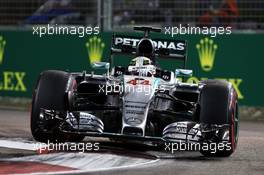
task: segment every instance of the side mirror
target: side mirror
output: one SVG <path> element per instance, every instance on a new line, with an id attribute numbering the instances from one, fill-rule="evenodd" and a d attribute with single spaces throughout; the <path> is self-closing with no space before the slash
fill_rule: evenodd
<path id="1" fill-rule="evenodd" d="M 92 68 L 97 69 L 105 69 L 109 70 L 110 66 L 110 63 L 106 62 L 95 62 L 91 64 Z"/>
<path id="2" fill-rule="evenodd" d="M 191 77 L 193 72 L 192 70 L 184 69 L 176 69 L 175 72 L 176 77 Z"/>

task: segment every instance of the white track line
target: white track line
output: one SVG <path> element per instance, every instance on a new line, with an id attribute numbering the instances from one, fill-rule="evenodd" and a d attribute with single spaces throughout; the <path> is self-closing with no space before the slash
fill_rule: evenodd
<path id="1" fill-rule="evenodd" d="M 85 173 L 90 173 L 103 171 L 107 171 L 116 170 L 121 169 L 119 170 L 125 169 L 137 167 L 138 168 L 143 166 L 147 166 L 148 165 L 153 164 L 159 161 L 159 159 L 155 159 L 157 160 L 150 160 L 152 161 L 136 164 L 123 166 L 115 167 L 105 168 L 101 168 L 90 170 L 75 170 L 65 171 L 49 172 L 32 173 L 30 174 L 33 175 L 52 175 L 56 174 L 60 175 L 64 174 L 68 174 Z"/>
<path id="2" fill-rule="evenodd" d="M 40 143 L 30 142 L 15 141 L 7 140 L 0 140 L 0 147 L 7 148 L 15 149 L 26 150 L 35 151 L 37 150 L 39 145 L 40 145 Z"/>
<path id="3" fill-rule="evenodd" d="M 125 155 L 118 155 L 106 153 L 64 153 L 54 153 L 50 154 L 46 154 L 36 155 L 14 158 L 1 159 L 1 160 L 14 161 L 28 161 L 46 163 L 52 165 L 59 165 L 79 169 L 77 170 L 64 171 L 56 172 L 47 172 L 31 173 L 34 174 L 65 174 L 80 173 L 84 173 L 102 171 L 106 171 L 120 169 L 125 169 L 135 167 L 145 166 L 149 164 L 152 164 L 160 160 L 158 159 L 152 160 L 148 160 L 143 158 L 139 158 L 131 157 Z M 16 141 L 3 139 L 0 142 L 0 147 L 15 149 L 24 150 L 37 151 L 41 146 L 45 147 L 45 144 L 40 143 L 31 141 L 21 140 L 14 140 Z"/>

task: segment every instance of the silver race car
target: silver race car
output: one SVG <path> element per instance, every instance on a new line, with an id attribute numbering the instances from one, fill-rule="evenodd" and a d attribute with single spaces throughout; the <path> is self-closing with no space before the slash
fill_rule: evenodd
<path id="1" fill-rule="evenodd" d="M 114 34 L 112 38 L 111 59 L 107 62 L 96 62 L 92 64 L 94 70 L 104 69 L 105 73 L 97 76 L 94 72 L 89 73 L 83 72 L 75 73 L 53 70 L 44 71 L 40 75 L 33 96 L 31 118 L 31 129 L 34 139 L 41 142 L 80 142 L 85 136 L 96 137 L 107 137 L 113 140 L 134 141 L 156 145 L 166 145 L 166 147 L 179 143 L 184 144 L 200 144 L 199 151 L 206 156 L 230 156 L 235 150 L 238 139 L 238 111 L 237 94 L 231 84 L 225 81 L 215 80 L 202 81 L 198 84 L 185 83 L 185 78 L 192 75 L 192 71 L 185 69 L 186 57 L 186 41 L 169 39 L 168 40 L 150 39 L 149 32 L 161 32 L 159 28 L 143 27 L 135 27 L 135 30 L 143 31 L 145 35 L 141 38 L 118 35 Z M 180 60 L 184 63 L 182 68 L 171 71 L 162 70 L 158 65 L 157 58 Z M 132 58 L 128 67 L 114 66 L 113 59 L 117 54 L 127 58 Z M 210 149 L 212 145 L 219 145 L 213 153 Z"/>

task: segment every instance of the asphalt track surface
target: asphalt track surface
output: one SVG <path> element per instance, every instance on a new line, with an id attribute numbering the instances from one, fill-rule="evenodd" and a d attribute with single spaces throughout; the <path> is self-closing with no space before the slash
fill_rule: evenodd
<path id="1" fill-rule="evenodd" d="M 28 147 L 24 145 L 30 145 L 35 142 L 32 137 L 29 130 L 29 112 L 14 111 L 6 110 L 0 110 L 0 174 L 17 173 L 48 173 L 52 174 L 56 173 L 81 174 L 126 174 L 131 175 L 138 174 L 143 175 L 164 174 L 185 174 L 220 175 L 224 174 L 231 175 L 264 175 L 264 123 L 242 122 L 240 124 L 239 142 L 237 151 L 229 158 L 206 158 L 202 156 L 197 152 L 176 152 L 172 154 L 168 152 L 163 152 L 153 149 L 143 148 L 133 145 L 110 145 L 103 139 L 96 140 L 102 142 L 102 150 L 90 152 L 81 153 L 75 152 L 52 152 L 45 154 L 38 154 L 29 150 L 18 148 Z M 90 141 L 89 138 L 85 141 Z"/>

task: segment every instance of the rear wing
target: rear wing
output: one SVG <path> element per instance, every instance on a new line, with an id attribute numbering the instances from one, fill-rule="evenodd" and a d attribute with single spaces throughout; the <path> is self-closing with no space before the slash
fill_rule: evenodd
<path id="1" fill-rule="evenodd" d="M 187 55 L 187 44 L 185 40 L 164 39 L 152 39 L 153 43 L 155 47 L 155 56 L 156 58 L 167 59 L 172 59 L 179 60 L 183 61 L 184 65 L 183 63 L 184 68 L 186 67 Z M 141 37 L 130 36 L 126 35 L 114 34 L 112 37 L 111 55 L 113 56 L 117 54 L 126 55 L 136 55 L 136 49 L 138 42 L 143 38 Z M 112 59 L 111 62 L 112 64 Z"/>

